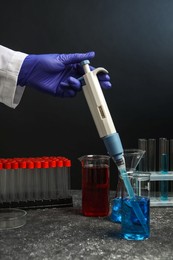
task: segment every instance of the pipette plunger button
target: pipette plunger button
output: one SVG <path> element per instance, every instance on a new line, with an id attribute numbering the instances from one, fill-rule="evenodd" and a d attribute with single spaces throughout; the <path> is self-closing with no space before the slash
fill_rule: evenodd
<path id="1" fill-rule="evenodd" d="M 88 60 L 83 60 L 81 63 L 82 66 L 88 64 L 90 64 L 90 61 Z"/>

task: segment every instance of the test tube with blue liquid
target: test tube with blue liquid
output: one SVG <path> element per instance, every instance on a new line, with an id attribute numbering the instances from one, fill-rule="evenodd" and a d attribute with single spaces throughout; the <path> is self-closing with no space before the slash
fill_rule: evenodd
<path id="1" fill-rule="evenodd" d="M 166 201 L 168 200 L 168 181 L 164 180 L 166 181 L 161 181 L 161 200 Z M 166 154 L 162 154 L 161 159 L 161 173 L 164 174 L 168 174 L 168 155 Z"/>
<path id="2" fill-rule="evenodd" d="M 170 139 L 170 172 L 172 175 L 173 177 L 173 139 Z M 173 198 L 173 180 L 171 180 L 169 185 L 169 189 L 171 198 Z"/>

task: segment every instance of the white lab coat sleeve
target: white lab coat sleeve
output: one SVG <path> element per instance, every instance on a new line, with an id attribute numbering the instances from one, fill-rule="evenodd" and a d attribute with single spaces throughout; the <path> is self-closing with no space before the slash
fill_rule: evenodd
<path id="1" fill-rule="evenodd" d="M 23 94 L 25 87 L 17 86 L 18 75 L 23 62 L 27 55 L 27 54 L 20 52 L 14 51 L 1 45 L 0 46 L 0 102 L 12 108 L 14 108 L 19 104 Z"/>

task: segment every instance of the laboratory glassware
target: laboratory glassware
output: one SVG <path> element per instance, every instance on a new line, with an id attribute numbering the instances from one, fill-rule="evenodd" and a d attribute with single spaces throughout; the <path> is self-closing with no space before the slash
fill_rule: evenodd
<path id="1" fill-rule="evenodd" d="M 86 155 L 79 158 L 79 159 L 82 165 L 82 212 L 84 216 L 93 216 L 98 217 L 107 216 L 109 213 L 109 196 L 110 178 L 109 165 L 110 161 L 110 157 L 106 155 Z"/>
<path id="2" fill-rule="evenodd" d="M 119 176 L 118 183 L 116 191 L 115 198 L 111 200 L 110 213 L 110 220 L 113 222 L 117 223 L 121 223 L 121 212 L 122 200 L 124 196 L 125 187 L 123 182 L 121 176 Z M 125 149 L 124 152 L 124 156 L 126 165 L 127 173 L 133 173 L 136 169 L 141 160 L 145 153 L 145 151 L 138 149 Z"/>
<path id="3" fill-rule="evenodd" d="M 152 138 L 151 138 L 149 139 L 148 140 L 148 171 L 151 172 L 155 172 L 156 170 L 156 153 L 157 155 L 156 148 L 156 139 Z M 158 190 L 158 186 L 156 181 L 152 181 L 151 183 L 150 181 L 150 197 L 156 197 L 158 193 L 157 190 Z"/>
<path id="4" fill-rule="evenodd" d="M 72 206 L 72 197 L 70 193 L 70 173 L 71 161 L 64 157 L 56 156 L 52 157 L 46 156 L 41 157 L 17 158 L 0 158 L 0 208 L 30 208 L 51 207 Z"/>
<path id="5" fill-rule="evenodd" d="M 169 160 L 169 140 L 166 138 L 159 138 L 159 168 L 161 173 L 164 174 L 168 174 L 168 170 L 169 166 L 168 162 Z M 160 196 L 161 200 L 165 201 L 168 200 L 168 181 L 166 180 L 162 181 L 160 181 Z"/>
<path id="6" fill-rule="evenodd" d="M 0 208 L 0 230 L 4 230 L 17 228 L 21 227 L 26 224 L 26 220 L 27 212 L 25 210 L 14 208 Z"/>
<path id="7" fill-rule="evenodd" d="M 150 237 L 150 173 L 148 172 L 143 172 L 137 171 L 139 172 L 134 172 L 129 174 L 129 176 L 135 195 L 135 201 L 134 199 L 129 197 L 127 193 L 127 191 L 122 201 L 122 215 L 121 230 L 121 234 L 122 238 L 129 240 L 142 240 L 146 239 Z M 141 210 L 144 217 L 144 221 L 143 226 L 140 222 L 134 210 L 134 205 L 132 205 L 137 203 Z"/>
<path id="8" fill-rule="evenodd" d="M 145 153 L 138 166 L 138 170 L 141 171 L 147 171 L 148 169 L 148 143 L 147 139 L 143 138 L 139 138 L 138 141 L 138 149 L 140 149 L 144 151 L 145 151 Z"/>
<path id="9" fill-rule="evenodd" d="M 170 170 L 173 176 L 173 139 L 170 139 Z M 169 187 L 170 193 L 170 195 L 173 199 L 173 181 L 170 181 Z"/>

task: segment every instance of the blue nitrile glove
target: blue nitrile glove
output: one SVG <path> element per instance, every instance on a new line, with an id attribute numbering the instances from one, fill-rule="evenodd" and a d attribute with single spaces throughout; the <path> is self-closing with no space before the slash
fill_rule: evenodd
<path id="1" fill-rule="evenodd" d="M 84 73 L 83 69 L 80 64 L 80 62 L 87 59 L 90 60 L 95 56 L 95 52 L 89 52 L 87 53 L 61 54 L 50 54 L 32 55 L 28 55 L 25 59 L 20 70 L 17 84 L 21 86 L 29 86 L 56 96 L 65 97 L 71 97 L 75 96 L 77 92 L 81 90 L 82 86 L 81 82 L 78 80 Z M 107 74 L 101 74 L 98 75 L 101 86 L 106 89 L 111 87 L 110 78 Z"/>

